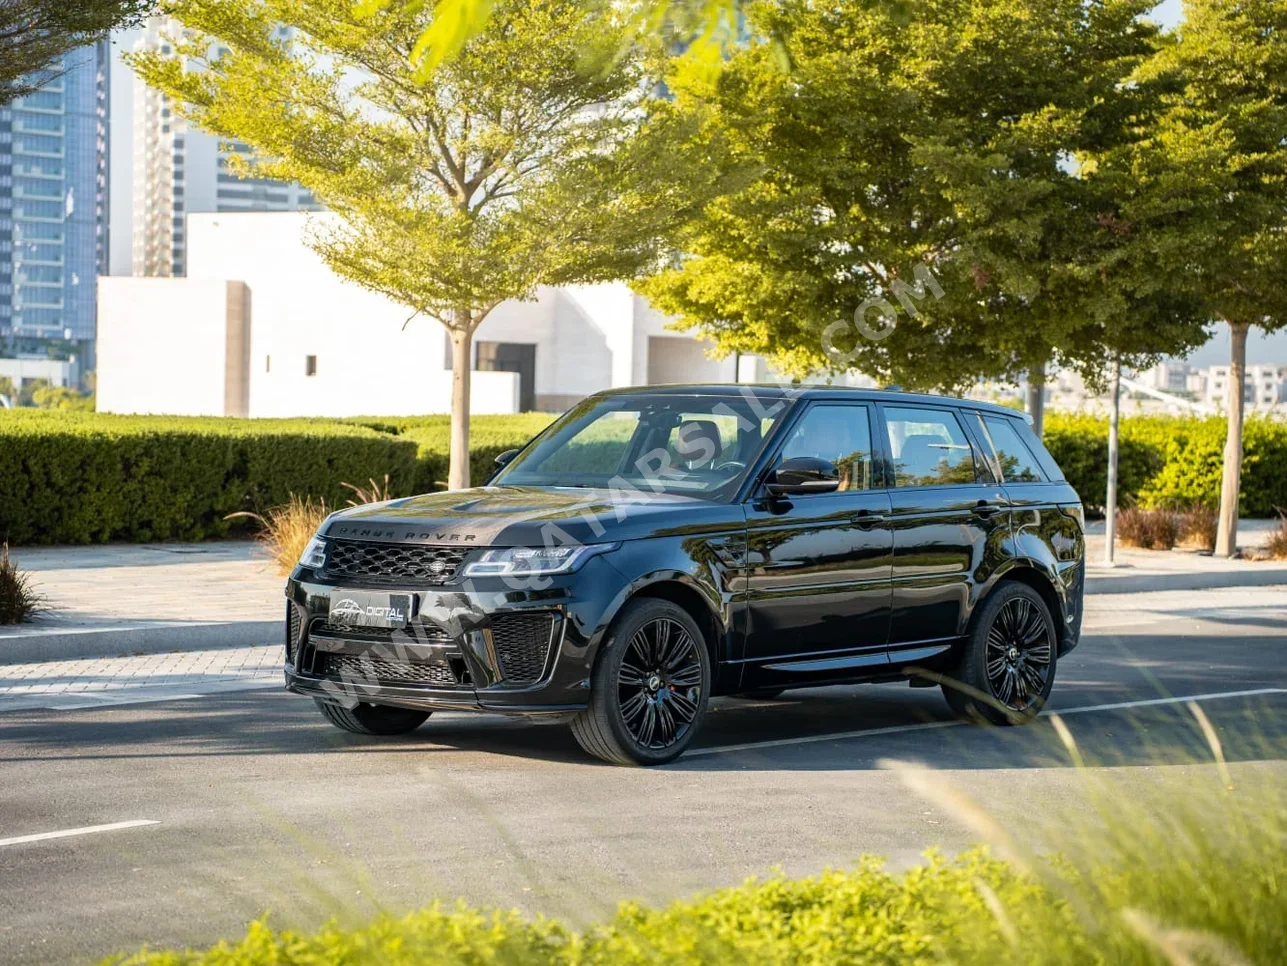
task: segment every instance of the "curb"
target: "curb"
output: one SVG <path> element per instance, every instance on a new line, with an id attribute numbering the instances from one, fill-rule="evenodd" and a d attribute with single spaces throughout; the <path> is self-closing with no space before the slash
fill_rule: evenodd
<path id="1" fill-rule="evenodd" d="M 281 620 L 202 623 L 153 623 L 97 628 L 62 629 L 58 628 L 24 629 L 19 632 L 0 633 L 0 665 L 33 663 L 103 657 L 110 657 L 247 646 L 279 642 L 283 632 Z"/>
<path id="2" fill-rule="evenodd" d="M 1117 594 L 1162 591 L 1191 591 L 1239 587 L 1257 587 L 1287 585 L 1287 567 L 1255 565 L 1255 569 L 1164 573 L 1131 573 L 1129 568 L 1096 570 L 1093 566 L 1088 571 L 1085 583 L 1086 594 Z"/>

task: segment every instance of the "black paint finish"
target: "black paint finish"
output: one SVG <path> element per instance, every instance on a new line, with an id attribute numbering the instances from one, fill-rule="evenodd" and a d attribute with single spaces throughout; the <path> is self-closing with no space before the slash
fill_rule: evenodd
<path id="1" fill-rule="evenodd" d="M 391 588 L 414 595 L 415 626 L 381 635 L 325 628 L 333 592 L 364 586 L 298 566 L 287 582 L 286 595 L 297 610 L 285 680 L 289 689 L 349 705 L 359 701 L 415 708 L 468 709 L 563 717 L 585 707 L 597 649 L 618 612 L 635 595 L 663 597 L 688 610 L 703 631 L 715 671 L 714 693 L 899 677 L 908 666 L 950 669 L 977 605 L 1003 580 L 1021 580 L 1045 598 L 1059 632 L 1059 651 L 1066 654 L 1079 640 L 1084 579 L 1084 543 L 1077 493 L 1062 479 L 1007 483 L 974 414 L 1015 418 L 1017 414 L 987 404 L 911 394 L 847 389 L 708 386 L 629 390 L 658 395 L 753 393 L 763 405 L 788 407 L 736 489 L 713 498 L 575 487 L 506 486 L 503 467 L 492 485 L 459 492 L 434 493 L 339 511 L 321 527 L 321 538 L 461 548 L 465 564 L 448 580 L 432 587 L 407 580 Z M 774 495 L 766 484 L 781 457 L 784 442 L 811 406 L 841 402 L 863 407 L 870 413 L 872 451 L 860 485 L 831 492 Z M 896 487 L 890 441 L 882 414 L 884 407 L 932 406 L 955 413 L 967 430 L 977 469 L 975 481 Z M 563 542 L 606 547 L 575 570 L 522 586 L 497 576 L 464 577 L 463 569 L 490 548 L 542 546 L 552 524 Z M 499 614 L 552 615 L 554 634 L 540 680 L 515 686 L 504 679 L 491 626 Z M 431 686 L 390 680 L 338 681 L 325 677 L 327 652 L 438 660 L 456 676 Z"/>

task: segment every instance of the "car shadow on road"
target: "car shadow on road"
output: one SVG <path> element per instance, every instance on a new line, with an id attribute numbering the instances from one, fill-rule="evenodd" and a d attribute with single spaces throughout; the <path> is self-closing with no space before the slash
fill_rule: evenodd
<path id="1" fill-rule="evenodd" d="M 364 737 L 340 732 L 321 719 L 311 703 L 285 693 L 229 693 L 192 700 L 133 705 L 84 712 L 16 711 L 0 717 L 0 765 L 7 761 L 201 758 L 208 756 L 316 755 L 342 759 L 327 766 L 342 774 L 348 755 L 422 755 L 434 766 L 476 763 L 479 755 L 580 767 L 606 767 L 580 750 L 566 725 L 543 725 L 489 715 L 438 714 L 410 735 L 388 738 Z M 871 685 L 792 691 L 773 701 L 713 700 L 702 733 L 688 755 L 664 769 L 690 772 L 768 770 L 839 771 L 879 769 L 887 759 L 916 761 L 937 769 L 986 770 L 1070 767 L 1070 754 L 1046 716 L 1026 728 L 981 727 L 954 722 L 937 692 Z M 1108 768 L 1211 762 L 1213 754 L 1196 719 L 1183 703 L 1076 714 L 1065 720 L 1086 763 Z M 1207 701 L 1203 706 L 1219 735 L 1224 756 L 1230 762 L 1287 759 L 1287 694 Z"/>

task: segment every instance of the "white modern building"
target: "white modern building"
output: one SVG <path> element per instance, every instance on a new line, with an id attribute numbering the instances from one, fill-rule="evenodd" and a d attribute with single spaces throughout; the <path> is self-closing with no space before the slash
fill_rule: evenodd
<path id="1" fill-rule="evenodd" d="M 322 229 L 333 215 L 298 213 L 189 214 L 187 278 L 110 277 L 99 280 L 98 410 L 109 412 L 273 417 L 424 414 L 450 411 L 451 371 L 450 346 L 445 329 L 431 317 L 408 318 L 407 308 L 334 275 L 307 243 L 305 233 Z M 700 381 L 755 381 L 767 378 L 765 363 L 757 357 L 709 359 L 707 344 L 666 328 L 667 319 L 622 283 L 540 289 L 533 301 L 502 303 L 480 326 L 475 335 L 471 401 L 475 413 L 506 413 L 527 410 L 559 411 L 592 392 L 619 386 Z"/>
<path id="2" fill-rule="evenodd" d="M 222 146 L 219 138 L 194 127 L 174 112 L 170 97 L 148 86 L 136 76 L 133 81 L 132 207 L 132 274 L 146 276 L 181 276 L 185 274 L 187 241 L 185 215 L 196 212 L 272 211 L 316 210 L 320 208 L 310 192 L 298 185 L 263 179 L 240 179 L 229 168 L 230 157 L 251 154 L 247 145 L 234 142 Z M 159 16 L 150 18 L 142 35 L 134 43 L 133 50 L 171 53 L 173 41 L 184 29 L 173 19 Z"/>
<path id="3" fill-rule="evenodd" d="M 1254 408 L 1271 408 L 1287 401 L 1287 365 L 1248 365 L 1245 372 L 1244 391 L 1244 403 Z M 1208 367 L 1205 390 L 1207 402 L 1212 406 L 1222 409 L 1226 408 L 1230 375 L 1230 366 Z"/>

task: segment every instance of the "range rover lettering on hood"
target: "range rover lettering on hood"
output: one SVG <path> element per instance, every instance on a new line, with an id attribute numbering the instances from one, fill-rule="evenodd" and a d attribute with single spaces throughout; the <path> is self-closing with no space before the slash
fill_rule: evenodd
<path id="1" fill-rule="evenodd" d="M 402 542 L 462 543 L 475 541 L 477 535 L 470 533 L 435 531 L 405 530 L 400 528 L 384 528 L 341 523 L 332 524 L 328 529 L 327 536 L 336 537 L 345 537 L 353 539 L 395 540 Z"/>

